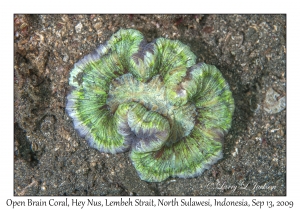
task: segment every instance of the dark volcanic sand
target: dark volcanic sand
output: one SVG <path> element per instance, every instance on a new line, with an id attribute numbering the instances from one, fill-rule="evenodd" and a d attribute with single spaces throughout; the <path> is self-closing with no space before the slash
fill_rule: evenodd
<path id="1" fill-rule="evenodd" d="M 272 114 L 266 112 L 264 108 L 275 109 L 278 101 L 286 95 L 286 15 L 281 15 L 15 15 L 14 48 L 14 136 L 15 143 L 14 154 L 14 195 L 196 195 L 286 195 L 286 110 Z M 70 71 L 76 62 L 106 40 L 120 28 L 131 28 L 140 30 L 149 42 L 158 37 L 166 37 L 172 39 L 178 39 L 189 46 L 199 59 L 198 62 L 203 62 L 217 66 L 228 82 L 233 93 L 236 107 L 231 128 L 225 139 L 224 158 L 197 178 L 188 179 L 170 178 L 160 183 L 148 183 L 140 180 L 126 153 L 113 155 L 101 153 L 87 145 L 86 141 L 78 136 L 73 127 L 72 121 L 65 112 L 66 96 L 69 91 L 68 80 Z M 265 102 L 267 90 L 278 93 L 270 105 Z M 262 190 L 257 187 L 266 186 Z"/>

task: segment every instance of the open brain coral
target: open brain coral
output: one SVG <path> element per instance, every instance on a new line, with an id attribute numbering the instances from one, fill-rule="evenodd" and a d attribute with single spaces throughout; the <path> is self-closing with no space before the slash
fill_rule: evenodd
<path id="1" fill-rule="evenodd" d="M 203 63 L 195 64 L 196 56 L 190 51 L 189 47 L 176 40 L 171 40 L 164 38 L 159 38 L 150 43 L 146 42 L 143 36 L 139 31 L 130 29 L 121 29 L 116 33 L 104 44 L 75 64 L 70 74 L 69 83 L 73 88 L 67 99 L 66 111 L 73 119 L 74 125 L 81 137 L 85 137 L 90 146 L 107 153 L 116 153 L 130 150 L 130 158 L 141 179 L 149 182 L 162 181 L 169 177 L 194 177 L 198 175 L 222 158 L 223 137 L 230 127 L 234 108 L 234 102 L 228 85 L 218 69 L 214 66 Z"/>

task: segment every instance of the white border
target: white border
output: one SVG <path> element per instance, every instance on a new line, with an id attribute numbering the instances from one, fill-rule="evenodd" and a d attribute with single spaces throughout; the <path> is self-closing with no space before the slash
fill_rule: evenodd
<path id="1" fill-rule="evenodd" d="M 299 199 L 297 195 L 300 189 L 298 176 L 300 172 L 299 167 L 299 135 L 297 132 L 299 125 L 299 111 L 300 107 L 298 86 L 299 70 L 299 19 L 299 13 L 296 5 L 289 2 L 253 0 L 249 1 L 226 1 L 222 0 L 206 1 L 163 1 L 159 0 L 145 1 L 123 1 L 119 0 L 109 1 L 63 1 L 59 0 L 43 1 L 26 1 L 16 0 L 8 3 L 1 3 L 0 21 L 1 31 L 0 35 L 1 49 L 1 62 L 4 63 L 1 67 L 1 78 L 0 87 L 2 99 L 0 103 L 1 108 L 0 117 L 1 115 L 0 125 L 1 131 L 5 134 L 1 136 L 2 148 L 0 161 L 1 169 L 1 176 L 0 205 L 1 209 L 10 209 L 13 207 L 7 207 L 5 203 L 7 199 L 20 200 L 25 200 L 27 203 L 27 198 L 39 199 L 39 197 L 13 197 L 13 107 L 13 13 L 20 13 L 117 13 L 205 13 L 203 14 L 212 13 L 236 13 L 240 14 L 247 13 L 287 13 L 287 124 L 287 196 L 277 197 L 228 197 L 229 200 L 248 200 L 257 199 L 265 202 L 271 200 L 274 202 L 278 200 L 289 201 L 294 201 L 294 210 L 299 206 Z M 192 197 L 196 200 L 199 199 L 203 200 L 214 199 L 214 197 Z M 106 198 L 95 197 L 98 199 L 104 199 L 117 200 L 119 197 L 104 197 Z M 85 201 L 88 197 L 70 197 Z M 41 197 L 41 199 L 48 201 L 51 197 Z M 64 197 L 54 197 L 54 198 L 61 201 Z M 145 200 L 156 197 L 141 197 Z M 225 197 L 215 197 L 220 201 Z M 223 209 L 232 209 L 232 207 L 223 207 Z M 98 210 L 101 207 L 91 207 Z M 140 209 L 140 207 L 133 207 L 132 209 Z M 43 207 L 43 209 L 48 209 L 51 207 Z M 174 197 L 166 197 L 171 200 Z M 33 209 L 27 206 L 26 209 Z M 179 200 L 184 197 L 178 197 Z M 180 207 L 171 207 L 179 209 Z"/>

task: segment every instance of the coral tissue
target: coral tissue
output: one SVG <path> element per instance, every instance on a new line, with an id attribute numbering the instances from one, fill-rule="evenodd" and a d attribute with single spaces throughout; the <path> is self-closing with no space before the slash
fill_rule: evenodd
<path id="1" fill-rule="evenodd" d="M 103 45 L 76 63 L 70 74 L 69 83 L 72 88 L 71 92 L 67 97 L 66 111 L 73 120 L 75 128 L 81 136 L 87 140 L 90 146 L 106 153 L 115 153 L 128 151 L 133 164 L 142 180 L 153 182 L 163 181 L 169 177 L 194 177 L 198 175 L 222 158 L 222 149 L 224 136 L 230 127 L 234 108 L 234 102 L 228 85 L 218 69 L 214 66 L 203 63 L 196 64 L 196 56 L 190 51 L 189 47 L 179 41 L 159 38 L 148 44 L 140 31 L 129 29 L 121 29 L 116 33 Z"/>

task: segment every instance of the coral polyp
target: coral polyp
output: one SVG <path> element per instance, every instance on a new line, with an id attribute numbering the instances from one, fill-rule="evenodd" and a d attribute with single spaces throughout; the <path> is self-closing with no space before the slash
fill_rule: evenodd
<path id="1" fill-rule="evenodd" d="M 163 38 L 159 38 L 150 43 L 146 42 L 143 36 L 139 31 L 131 29 L 121 29 L 116 33 L 104 44 L 75 64 L 70 73 L 69 83 L 73 90 L 67 97 L 66 111 L 73 120 L 75 128 L 81 136 L 87 140 L 90 146 L 106 153 L 115 153 L 129 151 L 132 162 L 142 180 L 153 182 L 163 181 L 169 177 L 194 177 L 198 175 L 222 158 L 223 140 L 224 136 L 230 127 L 234 108 L 234 101 L 229 86 L 218 69 L 214 66 L 203 63 L 196 64 L 196 56 L 191 52 L 189 47 L 179 41 Z"/>

